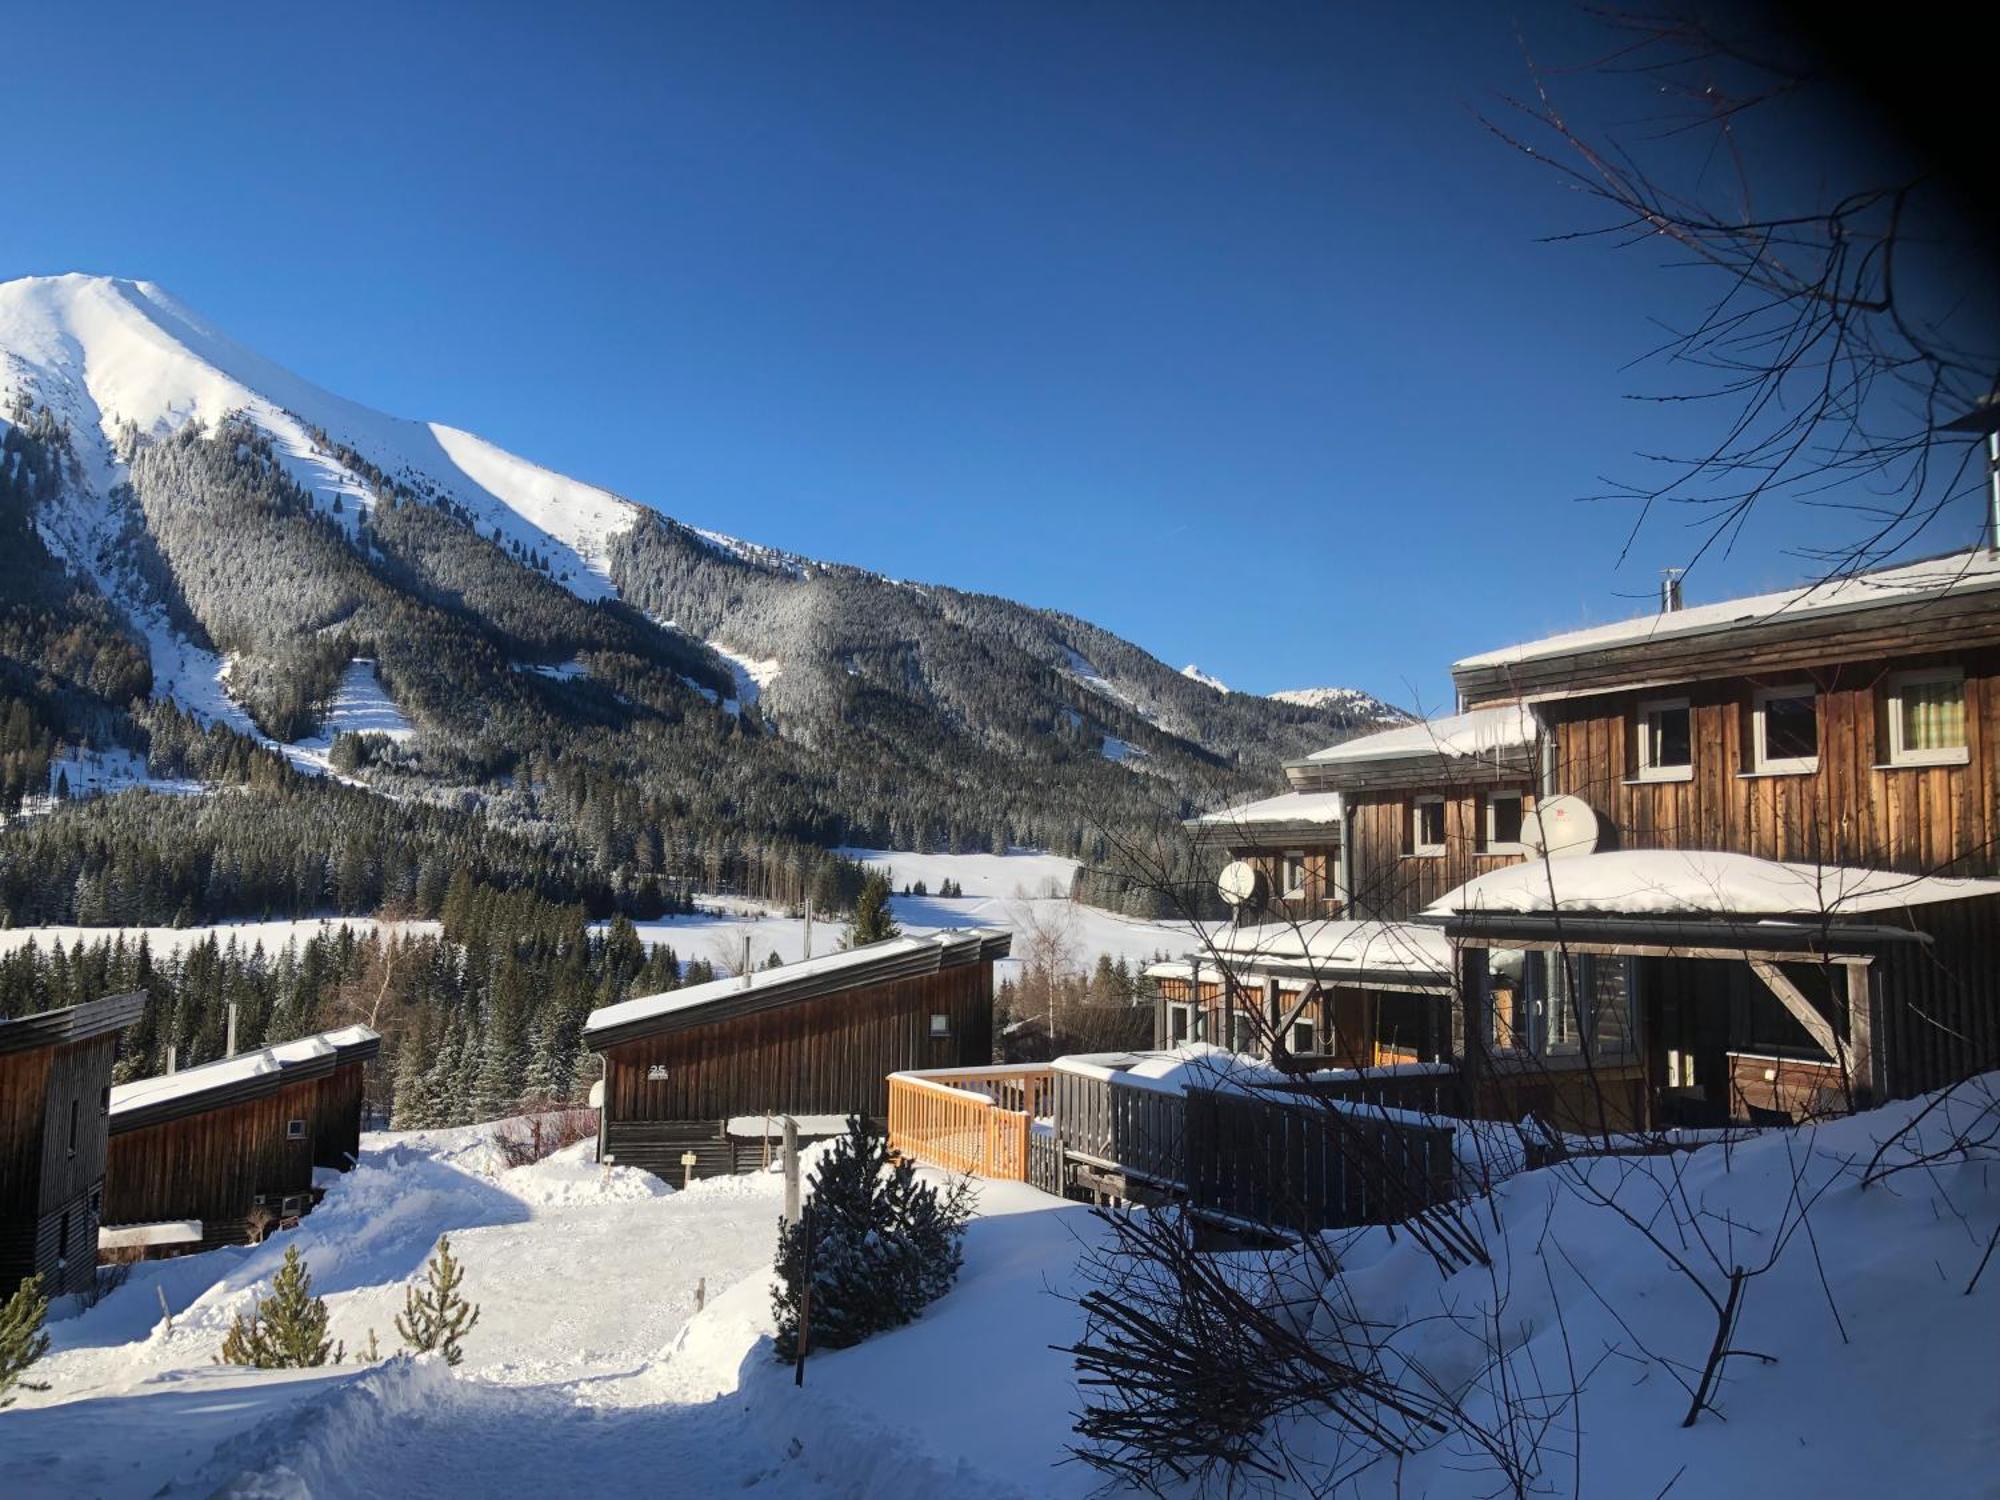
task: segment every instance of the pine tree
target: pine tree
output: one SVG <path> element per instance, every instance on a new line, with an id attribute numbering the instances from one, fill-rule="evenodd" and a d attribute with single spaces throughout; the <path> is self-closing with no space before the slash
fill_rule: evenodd
<path id="1" fill-rule="evenodd" d="M 893 890 L 887 878 L 876 871 L 870 873 L 856 900 L 853 919 L 844 936 L 843 945 L 848 948 L 854 948 L 900 936 L 902 931 L 894 920 L 889 904 Z"/>
<path id="2" fill-rule="evenodd" d="M 415 1284 L 406 1288 L 406 1310 L 397 1316 L 395 1327 L 407 1346 L 416 1352 L 441 1352 L 448 1365 L 457 1366 L 464 1356 L 458 1341 L 478 1323 L 480 1308 L 468 1302 L 458 1293 L 464 1272 L 451 1253 L 448 1236 L 441 1236 L 435 1252 L 427 1264 L 428 1283 L 421 1296 Z"/>
<path id="3" fill-rule="evenodd" d="M 271 1298 L 254 1301 L 247 1317 L 239 1311 L 233 1321 L 216 1362 L 264 1369 L 317 1367 L 342 1361 L 345 1349 L 327 1338 L 328 1312 L 323 1299 L 313 1294 L 311 1276 L 295 1244 L 287 1248 L 282 1265 L 274 1278 Z"/>
<path id="4" fill-rule="evenodd" d="M 50 1339 L 43 1327 L 48 1301 L 40 1292 L 41 1277 L 37 1274 L 24 1279 L 6 1303 L 0 1305 L 0 1409 L 11 1406 L 15 1398 L 8 1393 L 16 1389 L 45 1392 L 49 1386 L 25 1379 L 25 1373 L 48 1351 Z"/>
<path id="5" fill-rule="evenodd" d="M 815 1348 L 849 1347 L 877 1331 L 906 1324 L 953 1284 L 961 1261 L 960 1242 L 971 1205 L 969 1184 L 961 1182 L 944 1193 L 917 1178 L 910 1160 L 889 1166 L 886 1138 L 857 1116 L 813 1171 L 809 1210 L 780 1231 L 774 1304 L 778 1325 L 775 1348 L 780 1359 L 796 1358 L 809 1259 L 811 1263 L 810 1345 Z"/>

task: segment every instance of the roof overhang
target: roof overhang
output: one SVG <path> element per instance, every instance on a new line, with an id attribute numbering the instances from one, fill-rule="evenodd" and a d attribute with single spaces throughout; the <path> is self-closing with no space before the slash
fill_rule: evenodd
<path id="1" fill-rule="evenodd" d="M 688 996 L 692 1002 L 625 1020 L 585 1026 L 584 1045 L 597 1052 L 645 1037 L 661 1035 L 793 1005 L 811 999 L 1004 958 L 1011 950 L 1011 934 L 1003 930 L 974 929 L 909 943 L 896 940 L 881 945 L 883 953 L 826 970 L 813 970 L 811 959 L 793 967 L 801 972 L 788 974 L 786 968 L 754 971 L 747 986 L 735 977 L 692 988 L 713 994 Z M 681 994 L 670 991 L 662 999 L 677 1000 Z"/>
<path id="2" fill-rule="evenodd" d="M 1883 945 L 1930 941 L 1928 935 L 1917 930 L 1871 922 L 1807 919 L 1794 916 L 1711 918 L 1649 914 L 1570 914 L 1482 911 L 1416 918 L 1420 922 L 1442 928 L 1457 946 L 1471 948 L 1516 947 L 1625 954 L 1635 956 L 1739 958 L 1784 955 L 1828 961 L 1862 960 Z"/>
<path id="3" fill-rule="evenodd" d="M 1534 752 L 1530 747 L 1514 747 L 1500 752 L 1470 756 L 1417 755 L 1392 759 L 1332 763 L 1303 760 L 1287 761 L 1284 770 L 1296 791 L 1338 791 L 1349 794 L 1417 789 L 1436 789 L 1509 784 L 1535 774 Z"/>
<path id="4" fill-rule="evenodd" d="M 120 1031 L 138 1021 L 147 998 L 143 992 L 132 992 L 108 997 L 61 1009 L 0 1021 L 0 1054 L 69 1045 L 108 1033 Z"/>
<path id="5" fill-rule="evenodd" d="M 1341 841 L 1341 823 L 1337 821 L 1272 821 L 1218 822 L 1211 819 L 1188 819 L 1183 824 L 1198 845 L 1276 852 L 1307 847 L 1336 847 Z"/>
<path id="6" fill-rule="evenodd" d="M 380 1054 L 380 1036 L 364 1027 L 346 1029 L 363 1035 L 348 1036 L 324 1050 L 300 1058 L 275 1057 L 276 1067 L 246 1075 L 232 1073 L 216 1064 L 203 1065 L 220 1069 L 213 1085 L 204 1085 L 197 1076 L 203 1069 L 188 1069 L 188 1080 L 193 1086 L 157 1099 L 143 1099 L 121 1105 L 114 1095 L 109 1122 L 109 1134 L 116 1135 L 229 1107 L 268 1096 L 299 1083 L 329 1076 L 347 1065 L 364 1063 Z M 280 1043 L 278 1049 L 298 1043 Z"/>

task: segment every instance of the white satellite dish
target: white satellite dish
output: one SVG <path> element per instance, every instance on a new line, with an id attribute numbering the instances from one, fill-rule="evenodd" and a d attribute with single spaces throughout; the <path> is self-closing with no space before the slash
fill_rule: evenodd
<path id="1" fill-rule="evenodd" d="M 1224 867 L 1217 878 L 1217 889 L 1223 901 L 1232 907 L 1241 907 L 1254 904 L 1260 892 L 1263 878 L 1259 870 L 1248 861 L 1236 860 Z"/>
<path id="2" fill-rule="evenodd" d="M 1542 800 L 1523 818 L 1522 843 L 1532 852 L 1553 859 L 1588 855 L 1597 849 L 1602 834 L 1598 812 L 1588 803 L 1575 795 L 1559 794 Z"/>

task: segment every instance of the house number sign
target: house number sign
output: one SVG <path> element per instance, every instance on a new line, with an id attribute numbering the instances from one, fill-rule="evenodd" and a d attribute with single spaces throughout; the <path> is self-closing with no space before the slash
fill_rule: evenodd
<path id="1" fill-rule="evenodd" d="M 668 1070 L 665 1065 L 656 1063 L 649 1067 L 647 1073 L 647 1081 L 651 1082 L 666 1081 L 668 1077 Z"/>

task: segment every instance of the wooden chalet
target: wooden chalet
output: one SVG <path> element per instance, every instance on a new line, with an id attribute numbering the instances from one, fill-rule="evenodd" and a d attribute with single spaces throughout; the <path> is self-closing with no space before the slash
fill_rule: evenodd
<path id="1" fill-rule="evenodd" d="M 1590 830 L 1524 880 L 1521 872 L 1476 875 L 1429 911 L 1463 953 L 1457 1036 L 1474 1061 L 1615 1065 L 1636 1077 L 1635 1113 L 1694 1120 L 1788 1116 L 1934 1088 L 2000 1062 L 2000 888 L 1984 877 L 2000 876 L 2000 554 L 1982 548 L 1806 588 L 1685 609 L 1671 588 L 1656 615 L 1468 657 L 1453 668 L 1458 691 L 1471 710 L 1530 711 L 1538 733 L 1537 796 Z"/>
<path id="2" fill-rule="evenodd" d="M 313 1207 L 326 1174 L 351 1168 L 359 1152 L 364 1066 L 380 1052 L 378 1033 L 357 1024 L 111 1089 L 109 1104 L 110 1145 L 105 1175 L 104 1250 L 175 1252 L 254 1242 L 271 1229 L 291 1224 Z"/>
<path id="3" fill-rule="evenodd" d="M 1297 920 L 1332 918 L 1341 914 L 1345 900 L 1341 883 L 1342 803 L 1338 791 L 1293 791 L 1205 814 L 1184 822 L 1199 853 L 1211 855 L 1211 862 L 1242 861 L 1257 871 L 1257 885 L 1247 905 L 1252 914 Z"/>
<path id="4" fill-rule="evenodd" d="M 11 1294 L 22 1279 L 40 1273 L 43 1294 L 54 1297 L 88 1290 L 94 1277 L 106 1166 L 107 1117 L 111 1075 L 121 1031 L 140 1018 L 144 994 L 132 993 L 0 1022 L 0 1300 Z"/>
<path id="5" fill-rule="evenodd" d="M 805 1118 L 809 1134 L 833 1133 L 847 1115 L 886 1117 L 890 1073 L 985 1064 L 992 1058 L 993 964 L 1009 952 L 1010 936 L 1000 931 L 971 930 L 921 938 L 906 937 L 620 1003 L 591 1013 L 584 1042 L 601 1056 L 599 1160 L 643 1167 L 677 1184 L 692 1153 L 695 1176 L 710 1176 L 755 1167 L 769 1151 L 767 1131 L 783 1115 Z"/>

